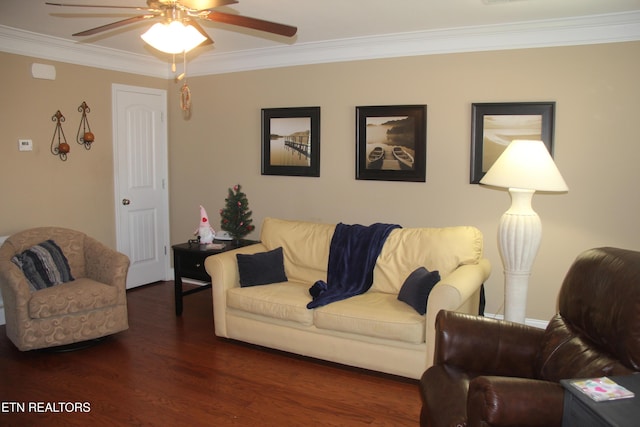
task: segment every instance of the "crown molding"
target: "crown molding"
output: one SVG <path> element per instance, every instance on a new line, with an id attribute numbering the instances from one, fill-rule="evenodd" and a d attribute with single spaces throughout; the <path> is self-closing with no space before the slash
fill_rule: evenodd
<path id="1" fill-rule="evenodd" d="M 456 28 L 393 34 L 300 44 L 226 53 L 204 55 L 193 60 L 189 67 L 191 76 L 235 72 L 267 68 L 372 59 L 466 52 L 609 43 L 640 40 L 640 10 L 636 12 L 601 15 L 573 18 Z"/>
<path id="2" fill-rule="evenodd" d="M 623 42 L 640 40 L 640 11 L 570 18 L 444 29 L 315 42 L 225 53 L 208 53 L 195 58 L 189 64 L 189 76 L 200 76 L 290 66 L 409 56 L 496 50 L 549 47 Z M 140 55 L 113 49 L 94 46 L 20 30 L 0 25 L 0 51 L 58 61 L 168 79 L 172 77 L 167 63 L 150 55 Z"/>
<path id="3" fill-rule="evenodd" d="M 171 77 L 169 64 L 153 56 L 136 54 L 120 50 L 107 48 L 94 45 L 86 44 L 0 25 L 0 51 L 43 59 L 104 69 L 167 79 Z"/>

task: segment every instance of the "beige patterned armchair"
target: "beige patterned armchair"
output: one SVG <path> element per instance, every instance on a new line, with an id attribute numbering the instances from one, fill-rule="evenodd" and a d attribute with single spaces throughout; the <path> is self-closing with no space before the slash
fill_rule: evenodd
<path id="1" fill-rule="evenodd" d="M 129 266 L 129 258 L 81 232 L 57 227 L 42 227 L 23 231 L 9 237 L 0 248 L 0 287 L 4 301 L 7 335 L 20 351 L 71 344 L 94 339 L 126 330 L 128 326 L 126 295 L 126 279 Z M 53 240 L 65 256 L 74 280 L 37 290 L 32 289 L 23 271 L 11 258 L 46 240 Z"/>

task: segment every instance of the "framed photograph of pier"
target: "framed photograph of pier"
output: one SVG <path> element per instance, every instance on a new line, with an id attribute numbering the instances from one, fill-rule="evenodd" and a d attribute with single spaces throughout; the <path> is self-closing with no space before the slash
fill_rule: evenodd
<path id="1" fill-rule="evenodd" d="M 505 149 L 510 142 L 516 139 L 542 140 L 553 156 L 554 116 L 555 102 L 518 102 L 516 103 L 472 103 L 471 163 L 470 168 L 470 183 L 477 184 Z"/>
<path id="2" fill-rule="evenodd" d="M 363 180 L 405 181 L 420 182 L 426 182 L 426 147 L 427 105 L 399 105 L 397 106 L 362 106 L 356 107 L 356 179 Z"/>
<path id="3" fill-rule="evenodd" d="M 297 107 L 295 108 L 276 108 L 262 109 L 262 175 L 278 175 L 320 177 L 320 107 Z"/>

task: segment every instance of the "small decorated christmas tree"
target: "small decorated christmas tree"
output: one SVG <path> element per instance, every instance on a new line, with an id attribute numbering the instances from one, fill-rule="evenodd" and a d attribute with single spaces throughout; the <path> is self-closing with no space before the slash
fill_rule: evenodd
<path id="1" fill-rule="evenodd" d="M 225 199 L 226 207 L 220 210 L 221 220 L 221 226 L 222 230 L 227 231 L 234 240 L 239 240 L 254 230 L 251 217 L 252 213 L 248 208 L 248 200 L 246 196 L 241 190 L 241 186 L 238 184 L 228 190 L 228 197 Z"/>

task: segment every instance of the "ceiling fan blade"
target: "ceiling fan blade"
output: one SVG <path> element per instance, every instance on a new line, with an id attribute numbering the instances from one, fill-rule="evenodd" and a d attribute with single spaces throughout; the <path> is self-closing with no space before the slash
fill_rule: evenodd
<path id="1" fill-rule="evenodd" d="M 45 2 L 46 5 L 54 6 L 69 7 L 79 7 L 102 8 L 118 8 L 118 9 L 122 8 L 140 10 L 148 10 L 148 7 L 128 6 L 103 5 L 100 5 L 74 4 L 60 3 Z"/>
<path id="2" fill-rule="evenodd" d="M 193 26 L 193 27 L 205 37 L 206 37 L 206 40 L 199 45 L 197 46 L 203 46 L 210 45 L 214 43 L 205 30 L 193 19 L 185 19 L 185 24 Z"/>
<path id="3" fill-rule="evenodd" d="M 239 3 L 237 0 L 183 0 L 179 2 L 184 7 L 193 11 L 200 11 L 212 9 L 227 5 Z"/>
<path id="4" fill-rule="evenodd" d="M 294 36 L 297 31 L 297 27 L 272 22 L 238 15 L 229 14 L 221 12 L 211 11 L 211 12 L 198 15 L 202 18 L 215 22 L 219 22 L 258 30 L 280 35 L 290 37 Z"/>
<path id="5" fill-rule="evenodd" d="M 96 34 L 105 31 L 113 29 L 126 25 L 140 21 L 146 19 L 154 18 L 157 16 L 153 14 L 148 14 L 144 15 L 140 15 L 97 27 L 77 33 L 73 34 L 73 36 L 86 36 Z"/>

